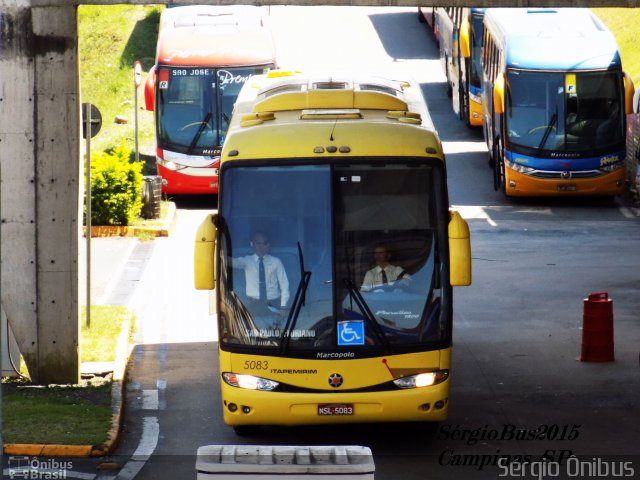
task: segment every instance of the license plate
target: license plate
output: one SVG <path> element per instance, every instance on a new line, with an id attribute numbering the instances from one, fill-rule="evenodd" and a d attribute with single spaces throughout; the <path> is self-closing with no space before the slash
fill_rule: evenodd
<path id="1" fill-rule="evenodd" d="M 324 416 L 345 415 L 354 415 L 354 408 L 353 404 L 318 404 L 318 415 Z"/>
<path id="2" fill-rule="evenodd" d="M 577 190 L 577 186 L 572 184 L 564 185 L 560 184 L 562 185 L 558 185 L 558 190 L 561 191 L 575 191 Z"/>

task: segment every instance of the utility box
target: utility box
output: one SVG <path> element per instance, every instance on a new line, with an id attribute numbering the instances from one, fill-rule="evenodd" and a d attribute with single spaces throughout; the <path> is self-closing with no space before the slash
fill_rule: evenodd
<path id="1" fill-rule="evenodd" d="M 375 468 L 371 451 L 368 447 L 358 446 L 279 446 L 257 445 L 209 445 L 198 448 L 196 464 L 197 480 L 219 480 L 232 478 L 236 480 L 254 480 L 257 474 L 261 480 L 300 480 L 304 479 L 323 480 L 373 480 Z"/>

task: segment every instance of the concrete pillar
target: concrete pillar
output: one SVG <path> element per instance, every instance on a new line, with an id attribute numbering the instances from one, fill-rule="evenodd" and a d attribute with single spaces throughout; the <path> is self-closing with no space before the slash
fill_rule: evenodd
<path id="1" fill-rule="evenodd" d="M 32 379 L 40 383 L 77 383 L 79 376 L 79 361 L 78 244 L 80 236 L 80 198 L 82 179 L 80 168 L 78 56 L 76 6 L 67 6 L 30 8 L 17 0 L 9 6 L 0 7 L 0 154 L 2 180 L 0 205 L 2 253 L 2 303 Z"/>

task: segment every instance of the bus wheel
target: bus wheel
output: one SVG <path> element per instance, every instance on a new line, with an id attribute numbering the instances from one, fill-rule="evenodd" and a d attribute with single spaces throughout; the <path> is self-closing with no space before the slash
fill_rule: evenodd
<path id="1" fill-rule="evenodd" d="M 239 436 L 250 436 L 257 435 L 260 431 L 260 425 L 238 425 L 233 427 L 235 433 Z"/>

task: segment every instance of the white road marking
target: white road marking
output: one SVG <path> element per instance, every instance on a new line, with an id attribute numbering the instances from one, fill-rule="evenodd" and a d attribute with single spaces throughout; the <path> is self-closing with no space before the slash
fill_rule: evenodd
<path id="1" fill-rule="evenodd" d="M 497 226 L 496 222 L 490 218 L 483 206 L 456 205 L 452 205 L 453 210 L 457 210 L 464 219 L 483 219 L 487 221 L 487 223 L 493 227 Z"/>
<path id="2" fill-rule="evenodd" d="M 142 410 L 158 410 L 159 401 L 158 390 L 156 389 L 144 389 L 142 392 L 143 395 L 142 400 Z"/>
<path id="3" fill-rule="evenodd" d="M 117 476 L 115 480 L 131 480 L 137 475 L 144 466 L 146 462 L 156 449 L 159 436 L 159 425 L 157 417 L 144 417 L 142 437 L 136 450 L 129 461 L 124 466 Z"/>
<path id="4" fill-rule="evenodd" d="M 619 210 L 624 217 L 629 218 L 636 218 L 636 216 L 629 208 L 625 207 L 619 207 Z"/>

